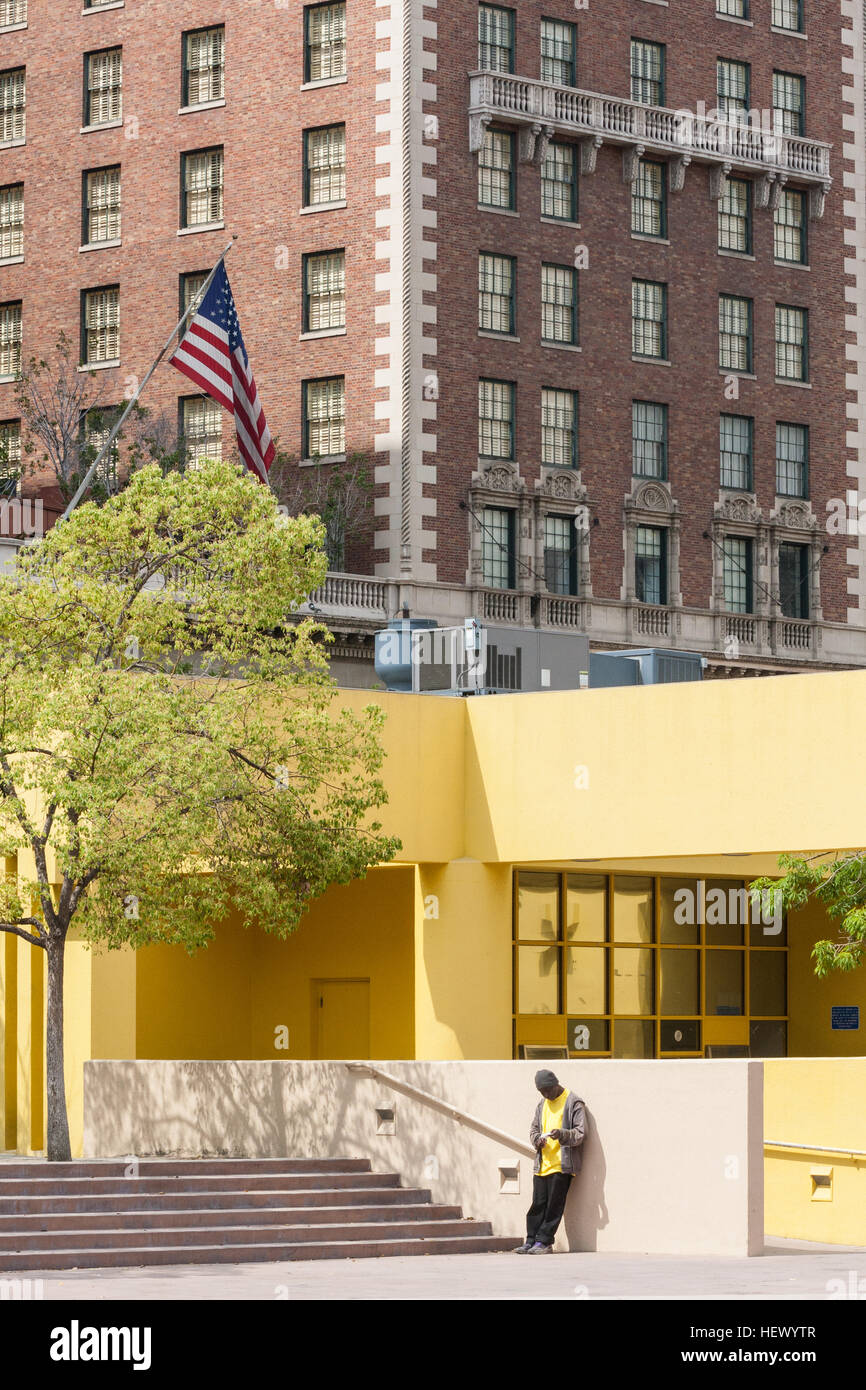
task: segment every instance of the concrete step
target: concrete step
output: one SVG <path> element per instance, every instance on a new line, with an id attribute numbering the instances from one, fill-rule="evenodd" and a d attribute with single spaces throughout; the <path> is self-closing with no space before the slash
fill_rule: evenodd
<path id="1" fill-rule="evenodd" d="M 312 1159 L 308 1158 L 260 1159 L 236 1158 L 176 1159 L 139 1159 L 131 1157 L 106 1160 L 75 1160 L 67 1163 L 44 1161 L 14 1162 L 0 1161 L 0 1180 L 33 1180 L 102 1177 L 125 1178 L 130 1163 L 135 1162 L 143 1177 L 177 1176 L 192 1170 L 198 1175 L 218 1175 L 236 1177 L 241 1173 L 252 1175 L 272 1174 L 285 1175 L 316 1173 L 358 1173 L 371 1171 L 371 1160 L 360 1158 Z"/>
<path id="2" fill-rule="evenodd" d="M 515 1240 L 492 1236 L 490 1222 L 464 1218 L 460 1206 L 433 1203 L 429 1189 L 402 1189 L 398 1173 L 372 1173 L 370 1160 L 349 1158 L 265 1160 L 217 1159 L 194 1160 L 161 1159 L 90 1161 L 69 1164 L 0 1162 L 0 1273 L 23 1270 L 97 1269 L 107 1267 L 307 1259 L 480 1252 L 512 1249 Z"/>
<path id="3" fill-rule="evenodd" d="M 276 1244 L 358 1242 L 364 1244 L 383 1239 L 426 1239 L 432 1237 L 469 1236 L 488 1237 L 491 1233 L 490 1223 L 459 1219 L 407 1220 L 396 1232 L 390 1223 L 370 1221 L 336 1224 L 324 1232 L 321 1227 L 298 1224 L 263 1228 L 256 1226 L 232 1227 L 180 1227 L 168 1229 L 102 1230 L 79 1229 L 63 1233 L 62 1244 L 64 1248 L 78 1251 L 84 1260 L 99 1259 L 103 1252 L 130 1248 L 197 1247 L 219 1245 L 232 1249 L 239 1245 Z M 60 1243 L 55 1232 L 0 1235 L 0 1265 L 7 1255 L 28 1252 L 41 1259 L 46 1252 L 50 1255 Z"/>
<path id="4" fill-rule="evenodd" d="M 343 1187 L 288 1191 L 279 1190 L 216 1192 L 211 1191 L 136 1193 L 124 1188 L 120 1193 L 93 1195 L 77 1192 L 73 1195 L 16 1197 L 6 1200 L 0 1194 L 0 1212 L 9 1218 L 89 1213 L 110 1213 L 140 1211 L 145 1206 L 152 1212 L 205 1211 L 259 1208 L 263 1211 L 280 1208 L 318 1209 L 336 1206 L 401 1205 L 429 1202 L 432 1194 L 426 1189 L 401 1188 L 393 1183 L 389 1186 Z M 382 1179 L 390 1181 L 391 1174 Z"/>
<path id="5" fill-rule="evenodd" d="M 280 1243 L 150 1247 L 143 1246 L 109 1250 L 87 1251 L 66 1248 L 39 1252 L 28 1251 L 2 1255 L 0 1273 L 23 1271 L 35 1274 L 49 1270 L 222 1263 L 271 1262 L 319 1259 L 348 1259 L 436 1254 L 471 1254 L 513 1250 L 516 1237 L 499 1237 L 491 1235 L 455 1235 L 424 1238 L 383 1238 L 376 1240 L 363 1240 Z"/>
<path id="6" fill-rule="evenodd" d="M 184 1171 L 178 1174 L 150 1177 L 94 1177 L 18 1179 L 0 1178 L 0 1202 L 23 1197 L 46 1197 L 81 1194 L 98 1195 L 148 1194 L 206 1191 L 213 1192 L 284 1191 L 309 1191 L 326 1188 L 399 1186 L 399 1175 L 367 1172 L 336 1173 L 264 1174 L 240 1172 L 235 1176 L 197 1174 Z"/>
<path id="7" fill-rule="evenodd" d="M 341 1205 L 295 1208 L 285 1206 L 270 1208 L 244 1206 L 226 1209 L 221 1207 L 186 1208 L 168 1211 L 136 1208 L 121 1212 L 112 1209 L 95 1212 L 56 1214 L 0 1215 L 0 1249 L 16 1248 L 4 1243 L 17 1236 L 22 1238 L 39 1233 L 54 1233 L 55 1244 L 59 1242 L 58 1234 L 74 1231 L 173 1229 L 195 1227 L 223 1228 L 254 1226 L 267 1227 L 290 1225 L 296 1226 L 349 1225 L 367 1222 L 409 1222 L 423 1220 L 461 1220 L 460 1206 L 436 1205 L 422 1201 L 413 1203 Z"/>

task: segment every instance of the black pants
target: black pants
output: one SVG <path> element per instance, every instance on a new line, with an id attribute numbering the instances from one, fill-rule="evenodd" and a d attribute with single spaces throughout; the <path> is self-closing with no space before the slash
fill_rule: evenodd
<path id="1" fill-rule="evenodd" d="M 564 1210 L 572 1176 L 566 1173 L 554 1173 L 542 1177 L 537 1175 L 533 1176 L 533 1202 L 527 1214 L 527 1241 L 548 1245 L 553 1245 Z"/>

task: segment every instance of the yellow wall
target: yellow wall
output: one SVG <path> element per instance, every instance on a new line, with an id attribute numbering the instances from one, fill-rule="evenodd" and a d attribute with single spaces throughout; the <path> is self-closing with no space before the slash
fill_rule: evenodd
<path id="1" fill-rule="evenodd" d="M 303 1058 L 311 1056 L 310 982 L 315 978 L 370 979 L 371 1055 L 383 1058 L 413 1056 L 412 987 L 413 870 L 405 865 L 372 870 L 367 878 L 351 885 L 333 887 L 313 905 L 296 932 L 285 941 L 258 930 L 246 930 L 235 920 L 222 925 L 210 946 L 192 957 L 174 946 L 147 947 L 137 953 L 136 1043 L 134 1055 L 140 1058 Z M 286 1027 L 289 1033 L 289 1049 L 275 1049 L 276 1029 Z"/>
<path id="2" fill-rule="evenodd" d="M 846 1155 L 765 1149 L 765 1227 L 767 1234 L 840 1244 L 866 1245 L 866 1157 L 854 1158 Z M 764 1065 L 765 1083 L 765 1141 L 866 1151 L 866 1058 L 800 1059 L 767 1060 Z M 812 1200 L 811 1170 L 832 1171 L 832 1200 Z"/>
<path id="3" fill-rule="evenodd" d="M 310 910 L 293 936 L 285 942 L 258 930 L 250 935 L 252 971 L 252 1056 L 283 1059 L 312 1057 L 311 981 L 315 979 L 370 979 L 370 1052 L 373 1059 L 414 1057 L 413 998 L 413 904 L 414 870 L 408 866 L 393 866 L 371 871 L 366 878 L 350 885 L 332 887 Z M 289 1049 L 275 1050 L 276 1029 L 285 1026 L 289 1032 Z"/>
<path id="4" fill-rule="evenodd" d="M 866 691 L 866 671 L 666 685 L 642 688 L 517 695 L 464 701 L 468 724 L 466 854 L 484 861 L 537 861 L 562 859 L 781 852 L 806 846 L 812 849 L 859 847 L 863 838 L 862 788 L 866 783 L 866 727 L 862 715 Z M 575 787 L 575 767 L 588 770 L 588 788 Z"/>
<path id="5" fill-rule="evenodd" d="M 397 858 L 404 862 L 445 862 L 464 854 L 464 752 L 466 700 L 381 692 L 340 690 L 338 701 L 356 710 L 368 705 L 378 705 L 387 715 L 381 738 L 386 757 L 382 776 L 388 790 L 389 804 L 376 810 L 376 818 L 382 822 L 386 833 L 398 835 L 404 845 Z"/>
<path id="6" fill-rule="evenodd" d="M 847 973 L 836 972 L 823 980 L 815 978 L 811 952 L 815 941 L 822 939 L 835 940 L 838 934 L 836 926 L 824 913 L 819 905 L 812 903 L 789 917 L 789 1004 L 788 1057 L 863 1056 L 866 1052 L 866 967 Z M 831 1005 L 853 1005 L 860 1006 L 861 1025 L 858 1031 L 832 1030 L 831 1025 Z"/>
<path id="7" fill-rule="evenodd" d="M 466 861 L 442 865 L 419 866 L 416 907 L 416 965 L 415 988 L 416 1048 L 415 1058 L 474 1059 L 509 1058 L 512 1053 L 511 1024 L 511 867 Z"/>

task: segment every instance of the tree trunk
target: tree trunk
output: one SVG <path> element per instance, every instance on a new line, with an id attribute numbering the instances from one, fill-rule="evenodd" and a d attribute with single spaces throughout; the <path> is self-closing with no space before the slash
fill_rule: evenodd
<path id="1" fill-rule="evenodd" d="M 55 1161 L 70 1161 L 71 1154 L 65 1088 L 64 1063 L 63 987 L 64 975 L 65 934 L 59 938 L 50 939 L 47 947 L 48 971 L 46 1037 L 47 1141 L 46 1146 L 47 1159 Z"/>

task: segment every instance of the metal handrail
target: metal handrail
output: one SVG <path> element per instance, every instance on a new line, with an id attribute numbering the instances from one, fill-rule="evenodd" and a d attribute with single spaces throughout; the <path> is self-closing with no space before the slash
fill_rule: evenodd
<path id="1" fill-rule="evenodd" d="M 799 1150 L 814 1153 L 824 1153 L 844 1156 L 861 1157 L 866 1158 L 866 1150 L 845 1149 L 822 1146 L 801 1144 L 784 1141 L 764 1140 L 764 1148 L 783 1148 Z"/>
<path id="2" fill-rule="evenodd" d="M 346 1069 L 357 1075 L 364 1075 L 377 1079 L 387 1086 L 445 1115 L 452 1120 L 528 1157 L 534 1157 L 536 1152 L 529 1143 L 506 1133 L 430 1094 L 374 1066 L 363 1063 L 346 1063 Z"/>

